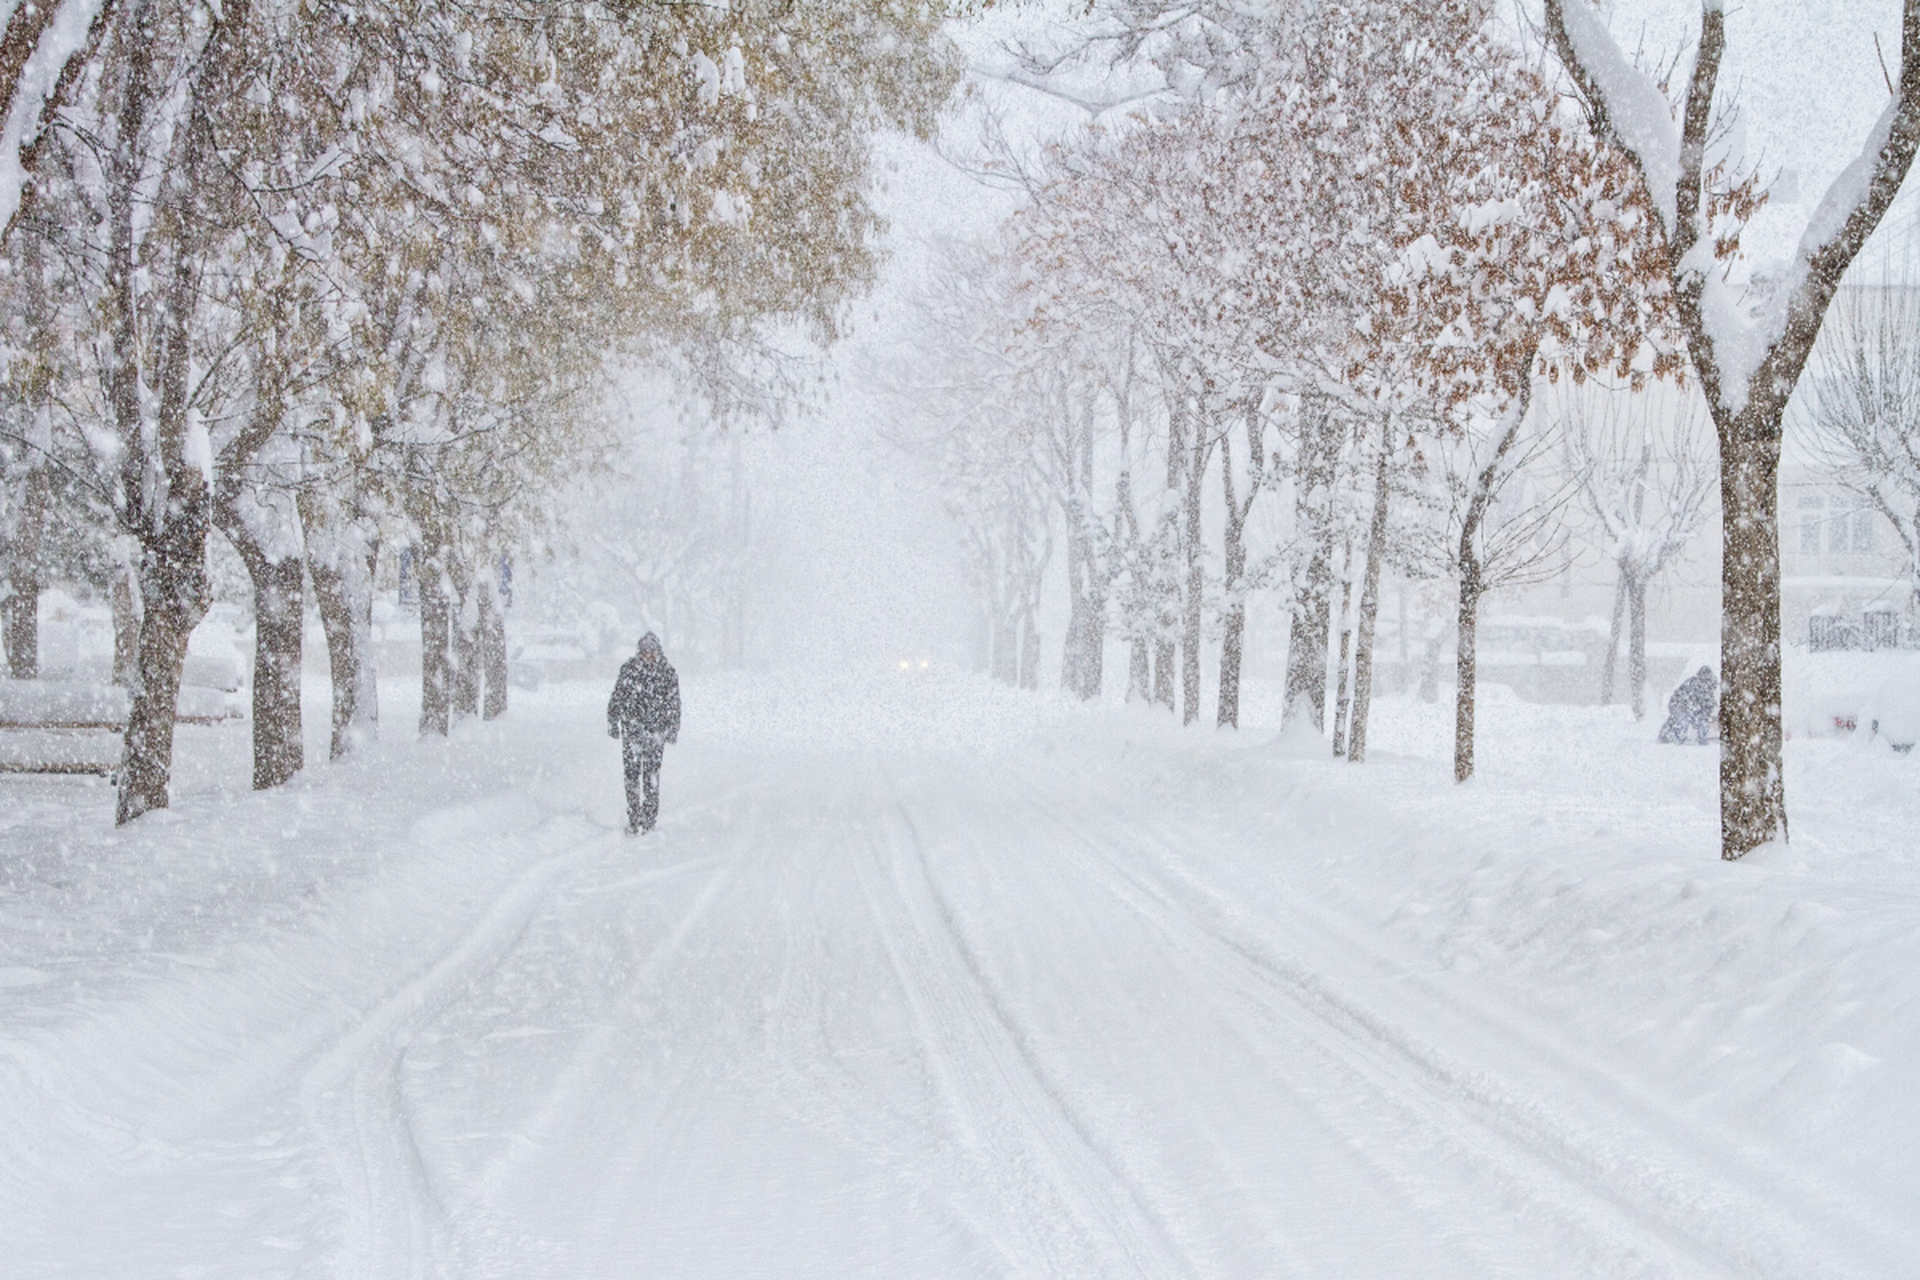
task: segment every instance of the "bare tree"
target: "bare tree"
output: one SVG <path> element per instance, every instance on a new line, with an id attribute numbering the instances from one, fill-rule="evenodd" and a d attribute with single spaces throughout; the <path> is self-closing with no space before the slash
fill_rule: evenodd
<path id="1" fill-rule="evenodd" d="M 979 604 L 985 669 L 993 678 L 1021 687 L 1037 687 L 1040 595 L 1053 548 L 1055 504 L 1066 512 L 1069 543 L 1091 534 L 1091 422 L 1077 412 L 1085 403 L 1070 389 L 1072 357 L 1037 328 L 1023 323 L 1011 258 L 957 249 L 920 300 L 922 347 L 911 365 L 888 368 L 881 373 L 901 411 L 896 444 L 929 458 L 963 542 L 968 574 Z M 1087 643 L 1089 619 L 1075 618 L 1083 633 L 1069 638 L 1062 665 L 1070 675 L 1078 670 L 1074 645 Z M 1085 542 L 1073 555 L 1079 573 L 1101 572 Z M 1084 576 L 1077 582 L 1080 608 L 1092 583 Z"/>
<path id="2" fill-rule="evenodd" d="M 1455 781 L 1465 782 L 1474 772 L 1479 607 L 1487 594 L 1496 588 L 1542 580 L 1558 570 L 1565 539 L 1563 513 L 1573 494 L 1571 485 L 1529 490 L 1528 480 L 1545 472 L 1538 464 L 1556 449 L 1551 430 L 1527 429 L 1530 394 L 1523 392 L 1501 417 L 1444 448 L 1446 488 L 1450 499 L 1448 552 L 1458 581 L 1456 714 L 1454 761 Z"/>
<path id="3" fill-rule="evenodd" d="M 254 339 L 261 354 L 253 363 L 249 403 L 242 426 L 225 441 L 215 458 L 211 519 L 240 556 L 252 586 L 255 625 L 255 656 L 252 689 L 253 786 L 260 790 L 283 784 L 304 766 L 301 682 L 306 563 L 296 502 L 298 447 L 284 429 L 299 390 L 293 358 L 303 348 L 293 322 L 295 273 L 288 273 L 262 291 L 259 322 L 266 332 Z"/>
<path id="4" fill-rule="evenodd" d="M 1375 459 L 1374 490 L 1369 518 L 1354 652 L 1353 701 L 1345 751 L 1351 763 L 1364 763 L 1373 683 L 1373 656 L 1378 613 L 1380 578 L 1386 552 L 1395 444 L 1395 416 L 1390 413 L 1381 416 Z"/>
<path id="5" fill-rule="evenodd" d="M 1561 430 L 1568 473 L 1596 526 L 1601 549 L 1617 568 L 1617 587 L 1599 698 L 1603 706 L 1611 701 L 1624 613 L 1629 645 L 1628 678 L 1633 718 L 1642 718 L 1646 672 L 1646 600 L 1649 587 L 1688 543 L 1712 503 L 1715 478 L 1692 397 L 1677 414 L 1661 411 L 1648 392 L 1614 391 L 1566 399 Z"/>
<path id="6" fill-rule="evenodd" d="M 1223 433 L 1220 442 L 1220 460 L 1225 518 L 1223 532 L 1224 610 L 1216 724 L 1238 727 L 1247 592 L 1257 585 L 1260 575 L 1248 572 L 1246 533 L 1248 519 L 1259 496 L 1272 482 L 1265 439 L 1268 428 L 1268 416 L 1257 403 L 1248 405 L 1243 416 L 1247 458 L 1241 482 L 1236 485 L 1231 433 Z"/>
<path id="7" fill-rule="evenodd" d="M 1920 295 L 1912 285 L 1887 283 L 1843 293 L 1830 312 L 1812 359 L 1811 424 L 1817 449 L 1838 480 L 1888 521 L 1900 541 L 1916 591 L 1920 593 Z"/>
<path id="8" fill-rule="evenodd" d="M 1835 179 L 1807 226 L 1781 281 L 1762 301 L 1757 317 L 1716 261 L 1737 249 L 1740 223 L 1757 203 L 1753 182 L 1726 184 L 1707 155 L 1726 31 L 1723 0 L 1703 0 L 1699 39 L 1679 116 L 1654 78 L 1631 64 L 1587 0 L 1546 0 L 1545 13 L 1552 44 L 1584 100 L 1592 129 L 1630 152 L 1664 238 L 1674 300 L 1693 369 L 1699 378 L 1719 437 L 1722 520 L 1722 664 L 1720 796 L 1722 858 L 1733 859 L 1788 833 L 1782 760 L 1780 586 L 1777 490 L 1783 416 L 1841 279 L 1896 195 L 1920 146 L 1920 0 L 1903 0 L 1901 54 L 1897 88 L 1856 159 Z"/>
<path id="9" fill-rule="evenodd" d="M 1189 387 L 1175 382 L 1167 388 L 1167 396 L 1173 407 L 1169 438 L 1178 443 L 1179 468 L 1177 475 L 1181 497 L 1180 543 L 1182 586 L 1179 638 L 1180 653 L 1181 717 L 1183 725 L 1196 722 L 1200 713 L 1205 574 L 1203 557 L 1202 522 L 1205 476 L 1219 435 L 1212 407 Z M 1177 478 L 1170 462 L 1169 482 Z"/>
<path id="10" fill-rule="evenodd" d="M 103 388 L 120 450 L 118 509 L 124 528 L 141 543 L 139 578 L 142 607 L 134 686 L 115 819 L 123 824 L 169 802 L 174 723 L 188 637 L 212 603 L 205 548 L 212 521 L 212 494 L 201 456 L 211 448 L 203 426 L 213 380 L 194 377 L 196 361 L 220 335 L 206 331 L 208 300 L 202 288 L 233 231 L 216 210 L 215 175 L 209 100 L 219 101 L 238 78 L 250 12 L 245 3 L 227 7 L 201 46 L 163 40 L 167 20 L 157 0 L 137 0 L 125 29 L 117 31 L 116 142 L 104 170 L 108 236 L 104 267 L 111 317 Z M 187 71 L 185 100 L 176 107 L 168 85 L 175 62 Z M 165 175 L 164 195 L 155 202 L 150 174 Z"/>
<path id="11" fill-rule="evenodd" d="M 379 524 L 367 506 L 365 470 L 349 461 L 328 467 L 310 459 L 307 466 L 312 480 L 296 492 L 306 566 L 328 651 L 331 694 L 330 758 L 339 759 L 350 753 L 358 740 L 373 733 L 378 725 L 377 674 L 372 646 L 372 587 L 381 541 Z"/>
<path id="12" fill-rule="evenodd" d="M 1324 730 L 1336 541 L 1336 486 L 1347 433 L 1347 420 L 1324 394 L 1303 397 L 1290 468 L 1294 487 L 1294 529 L 1300 552 L 1295 563 L 1283 719 L 1290 724 L 1303 715 L 1315 730 Z"/>

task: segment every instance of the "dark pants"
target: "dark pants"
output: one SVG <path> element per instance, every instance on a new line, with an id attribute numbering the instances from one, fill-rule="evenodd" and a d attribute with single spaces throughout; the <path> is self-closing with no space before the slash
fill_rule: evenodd
<path id="1" fill-rule="evenodd" d="M 659 738 L 643 733 L 623 737 L 623 762 L 628 824 L 629 830 L 651 830 L 656 822 L 659 804 L 659 773 L 663 757 L 663 745 Z"/>
<path id="2" fill-rule="evenodd" d="M 1686 716 L 1670 714 L 1657 737 L 1660 743 L 1684 744 L 1686 738 L 1690 732 L 1695 735 L 1698 745 L 1704 745 L 1708 742 L 1709 720 L 1708 716 Z"/>

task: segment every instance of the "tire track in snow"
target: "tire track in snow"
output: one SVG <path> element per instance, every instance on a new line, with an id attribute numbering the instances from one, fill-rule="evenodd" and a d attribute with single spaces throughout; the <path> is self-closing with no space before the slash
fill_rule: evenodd
<path id="1" fill-rule="evenodd" d="M 1054 813 L 1029 777 L 1009 778 L 1029 796 L 1029 812 L 1048 815 L 1091 878 L 1179 946 L 1216 980 L 1198 986 L 1232 992 L 1241 1000 L 1314 1036 L 1362 1082 L 1452 1144 L 1509 1193 L 1518 1193 L 1624 1265 L 1655 1262 L 1671 1271 L 1695 1272 L 1705 1268 L 1730 1276 L 1811 1274 L 1835 1264 L 1825 1247 L 1783 1207 L 1740 1192 L 1656 1135 L 1660 1128 L 1689 1127 L 1676 1115 L 1609 1117 L 1631 1140 L 1609 1137 L 1540 1098 L 1466 1064 L 1334 985 L 1326 971 L 1243 935 L 1261 932 L 1246 920 L 1219 928 L 1201 917 L 1226 911 L 1226 898 L 1162 866 L 1149 871 L 1160 852 L 1108 813 L 1090 806 L 1070 819 Z M 1738 1154 L 1690 1132 L 1719 1159 L 1744 1164 Z M 1513 1030 L 1483 1021 L 1474 1033 L 1515 1039 Z M 1593 1080 L 1592 1070 L 1558 1059 L 1557 1071 Z M 1139 867 L 1126 865 L 1111 850 L 1130 849 Z M 1529 1040 L 1522 1052 L 1537 1060 L 1546 1048 Z M 1194 896 L 1204 892 L 1215 912 L 1195 909 Z M 1586 1097 L 1610 1092 L 1612 1082 L 1596 1081 Z"/>
<path id="2" fill-rule="evenodd" d="M 1201 923 L 1183 906 L 1102 851 L 1096 838 L 1075 832 L 1093 860 L 1082 858 L 1094 881 L 1158 929 L 1209 976 L 1200 989 L 1230 995 L 1305 1034 L 1347 1072 L 1351 1081 L 1389 1102 L 1406 1119 L 1445 1141 L 1493 1184 L 1547 1212 L 1561 1226 L 1624 1263 L 1658 1261 L 1667 1271 L 1710 1265 L 1728 1276 L 1744 1274 L 1615 1193 L 1575 1175 L 1543 1139 L 1564 1126 L 1482 1072 L 1473 1071 L 1329 985 L 1325 973 L 1289 955 L 1277 955 Z"/>
<path id="3" fill-rule="evenodd" d="M 444 1268 L 448 1216 L 415 1140 L 401 1076 L 408 1044 L 417 1029 L 439 1014 L 466 984 L 500 964 L 549 895 L 556 878 L 617 839 L 602 836 L 548 856 L 527 868 L 449 950 L 390 994 L 329 1047 L 303 1074 L 300 1090 L 302 1110 L 330 1153 L 345 1194 L 347 1218 L 339 1273 L 357 1277 L 434 1277 Z"/>
<path id="4" fill-rule="evenodd" d="M 1561 1194 L 1542 1195 L 1542 1165 L 1525 1157 L 1542 1153 L 1509 1151 L 1476 1128 L 1477 1117 L 1459 1115 L 1457 1093 L 1420 1088 L 1433 1082 L 1410 1079 L 1393 1051 L 1413 1057 L 1429 1047 L 1412 1045 L 1399 1028 L 1388 1027 L 1370 1015 L 1354 1016 L 1354 1007 L 1328 1003 L 1320 974 L 1303 965 L 1276 965 L 1207 930 L 1184 927 L 1151 895 L 1113 881 L 1122 874 L 1109 866 L 1106 877 L 1089 873 L 1089 878 L 1154 928 L 1197 974 L 1192 987 L 1223 1013 L 1289 1026 L 1347 1090 L 1358 1090 L 1383 1102 L 1407 1129 L 1438 1139 L 1487 1184 L 1509 1198 L 1524 1198 L 1551 1217 L 1564 1231 L 1589 1242 L 1588 1256 L 1604 1253 L 1645 1262 L 1650 1251 L 1672 1272 L 1672 1249 L 1626 1240 L 1608 1218 Z M 1444 1196 L 1393 1162 L 1367 1156 L 1367 1165 L 1442 1222 L 1471 1207 L 1470 1199 L 1447 1187 Z M 1302 1065 L 1281 1066 L 1255 1047 L 1277 1078 L 1334 1133 L 1350 1132 L 1353 1120 L 1310 1100 L 1314 1091 L 1293 1087 Z M 1471 1240 L 1460 1240 L 1496 1271 L 1502 1262 Z"/>
<path id="5" fill-rule="evenodd" d="M 942 1108 L 938 1063 L 925 1061 L 929 1040 L 889 949 L 889 937 L 875 920 L 881 904 L 873 889 L 875 808 L 871 779 L 858 769 L 849 788 L 826 794 L 803 839 L 783 844 L 765 879 L 757 880 L 764 904 L 773 910 L 767 933 L 779 939 L 777 970 L 769 991 L 756 1002 L 762 1016 L 762 1058 L 770 1067 L 774 1106 L 800 1126 L 826 1134 L 888 1170 L 888 1177 L 917 1204 L 940 1207 L 976 1257 L 998 1257 L 1003 1268 L 1015 1268 L 1010 1252 L 1023 1255 L 1028 1265 L 1014 1274 L 1038 1274 L 1041 1263 L 1006 1227 L 1001 1199 L 970 1174 L 978 1167 L 954 1167 L 951 1118 Z M 832 1033 L 833 1000 L 857 989 L 872 1003 L 881 991 L 871 970 L 846 975 L 839 968 L 867 954 L 879 960 L 881 987 L 891 974 L 926 1072 L 895 1073 L 904 1063 L 890 1053 L 876 1078 L 871 1041 L 848 1046 Z M 929 1148 L 949 1158 L 928 1162 Z M 1010 1234 L 1017 1239 L 1012 1251 L 1002 1245 Z"/>
<path id="6" fill-rule="evenodd" d="M 969 885 L 968 912 L 992 911 L 1001 899 L 1025 904 L 1008 937 L 1015 947 L 1011 981 L 1044 971 L 1061 948 L 1129 977 L 1126 985 L 1070 993 L 1118 1034 L 1141 1033 L 1140 1051 L 1118 1055 L 1097 1035 L 1042 1038 L 1035 1049 L 1059 1077 L 1091 1086 L 1086 1123 L 1099 1126 L 1109 1150 L 1127 1151 L 1140 1184 L 1167 1203 L 1168 1232 L 1178 1234 L 1198 1270 L 1227 1275 L 1404 1274 L 1410 1248 L 1420 1248 L 1421 1274 L 1477 1276 L 1512 1273 L 1502 1260 L 1451 1228 L 1481 1218 L 1486 1207 L 1457 1194 L 1441 1206 L 1419 1193 L 1436 1184 L 1414 1181 L 1376 1156 L 1400 1131 L 1378 1123 L 1378 1108 L 1330 1114 L 1323 1102 L 1331 1082 L 1338 1097 L 1353 1094 L 1351 1075 L 1318 1065 L 1321 1051 L 1304 1036 L 1282 1044 L 1251 1034 L 1270 1022 L 1252 1018 L 1218 975 L 1197 964 L 1187 946 L 1090 872 L 1087 861 L 1073 852 L 1075 814 L 1058 814 L 1063 796 L 1085 790 L 1085 782 L 1030 793 L 992 777 L 972 789 L 996 797 L 991 806 L 959 805 L 948 795 L 939 818 L 969 862 L 1015 870 L 1015 881 L 992 874 Z M 1037 931 L 1054 915 L 1085 932 L 1049 943 Z M 1065 839 L 1031 819 L 1052 814 Z M 1165 1017 L 1156 1006 L 1170 991 L 1178 1007 Z M 1076 961 L 1082 980 L 1101 971 Z M 1191 1158 L 1204 1150 L 1212 1163 Z"/>
<path id="7" fill-rule="evenodd" d="M 433 1276 L 458 1267 L 457 1218 L 471 1220 L 465 1205 L 448 1206 L 418 1146 L 402 1076 L 409 1041 L 476 981 L 501 966 L 551 895 L 559 876 L 600 854 L 619 852 L 626 836 L 605 828 L 533 864 L 503 891 L 469 931 L 439 959 L 353 1024 L 301 1077 L 300 1107 L 322 1138 L 345 1190 L 347 1214 L 340 1272 L 356 1276 Z M 705 859 L 625 876 L 591 891 L 601 893 L 637 887 L 711 861 Z M 675 819 L 721 807 L 749 788 L 747 783 L 680 810 Z M 556 815 L 547 825 L 554 826 L 568 815 Z"/>
<path id="8" fill-rule="evenodd" d="M 1121 1079 L 1095 1054 L 1092 1081 L 1118 1112 L 1103 1118 L 1124 1128 L 1141 1120 L 1140 1099 L 1153 1098 L 1148 1131 L 1132 1136 L 1150 1151 L 1172 1139 L 1173 1148 L 1148 1165 L 1145 1174 L 1186 1209 L 1176 1220 L 1196 1259 L 1211 1253 L 1206 1268 L 1216 1274 L 1299 1275 L 1402 1273 L 1382 1254 L 1363 1264 L 1340 1229 L 1360 1204 L 1378 1224 L 1368 1239 L 1408 1235 L 1394 1208 L 1424 1237 L 1446 1236 L 1449 1223 L 1471 1220 L 1484 1208 L 1457 1197 L 1441 1206 L 1375 1153 L 1380 1143 L 1357 1140 L 1353 1115 L 1329 1115 L 1320 1089 L 1302 1083 L 1301 1044 L 1278 1045 L 1255 1034 L 1265 1024 L 1248 1018 L 1244 1003 L 1222 995 L 1220 978 L 1196 963 L 1188 947 L 1103 883 L 1088 894 L 1075 873 L 1088 874 L 1085 860 L 1010 815 L 1020 810 L 1007 804 L 999 830 L 983 824 L 977 811 L 950 812 L 959 841 L 982 866 L 1016 849 L 1015 862 L 1030 870 L 1066 859 L 1069 875 L 1020 887 L 993 880 L 972 886 L 979 902 L 1036 891 L 1049 895 L 1040 913 L 1075 911 L 1094 936 L 1084 940 L 1090 948 L 1118 941 L 1110 958 L 1148 992 L 1172 987 L 1192 1003 L 1178 1012 L 1184 1033 L 1172 1052 L 1144 1055 L 1151 1080 Z M 1423 1260 L 1423 1274 L 1483 1276 L 1502 1272 L 1498 1260 L 1464 1240 L 1453 1242 L 1464 1257 L 1431 1250 Z M 1085 908 L 1101 901 L 1115 903 L 1126 921 L 1145 926 L 1123 942 Z M 1099 1041 L 1058 1040 L 1046 1051 L 1072 1079 L 1072 1060 Z M 1150 1005 L 1135 1003 L 1124 1014 L 1129 1026 L 1160 1026 Z M 1163 986 L 1135 968 L 1151 955 L 1165 965 Z M 1215 1165 L 1203 1174 L 1183 1158 L 1197 1147 L 1207 1151 Z M 1208 1240 L 1206 1221 L 1235 1223 L 1230 1233 Z M 1183 1052 L 1201 1045 L 1214 1050 L 1198 1065 Z M 1193 1026 L 1194 1005 L 1210 1010 L 1209 1026 Z M 1229 1097 L 1252 1121 L 1237 1128 Z M 1115 1135 L 1110 1146 L 1128 1146 L 1127 1136 Z M 1343 1074 L 1337 1083 L 1349 1091 L 1354 1083 Z M 1248 1141 L 1258 1131 L 1267 1145 Z"/>
<path id="9" fill-rule="evenodd" d="M 1030 1045 L 988 983 L 932 873 L 924 843 L 893 785 L 885 787 L 899 826 L 871 830 L 860 877 L 888 959 L 910 1007 L 930 1064 L 957 1124 L 958 1137 L 977 1164 L 995 1171 L 1017 1170 L 1021 1185 L 995 1189 L 999 1202 L 1015 1206 L 1015 1220 L 1003 1226 L 1023 1238 L 1028 1256 L 1008 1260 L 1020 1274 L 1063 1275 L 1086 1271 L 1110 1274 L 1116 1260 L 1130 1273 L 1156 1278 L 1193 1272 L 1162 1224 L 1043 1073 Z M 1112 1260 L 1108 1242 L 1119 1247 L 1121 1258 Z"/>
<path id="10" fill-rule="evenodd" d="M 452 1213 L 460 1221 L 484 1222 L 490 1207 L 524 1162 L 527 1152 L 549 1148 L 555 1138 L 580 1121 L 580 1113 L 593 1100 L 597 1084 L 620 1058 L 610 1050 L 616 1040 L 633 1029 L 621 1022 L 609 1020 L 600 1022 L 569 1054 L 567 1062 L 526 1119 L 513 1127 L 514 1141 L 475 1178 L 473 1194 Z M 705 882 L 686 911 L 623 982 L 612 1002 L 624 1008 L 632 1005 L 634 993 L 653 978 L 682 947 L 737 875 L 738 862 L 723 862 Z M 594 893 L 644 886 L 713 863 L 710 857 L 636 874 L 609 885 L 595 887 Z"/>

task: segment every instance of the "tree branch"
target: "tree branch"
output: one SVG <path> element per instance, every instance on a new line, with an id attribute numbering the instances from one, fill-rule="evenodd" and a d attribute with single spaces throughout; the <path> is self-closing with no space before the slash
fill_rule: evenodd
<path id="1" fill-rule="evenodd" d="M 1684 111 L 1679 156 L 1680 172 L 1676 192 L 1676 218 L 1670 232 L 1671 255 L 1676 267 L 1693 247 L 1701 235 L 1702 176 L 1712 101 L 1725 42 L 1724 11 L 1709 0 L 1703 4 L 1701 32 Z"/>
<path id="2" fill-rule="evenodd" d="M 1837 177 L 1811 219 L 1797 254 L 1803 268 L 1776 321 L 1780 335 L 1768 348 L 1764 358 L 1747 379 L 1748 395 L 1764 410 L 1755 420 L 1771 420 L 1777 432 L 1780 415 L 1770 410 L 1790 395 L 1808 358 L 1829 305 L 1847 269 L 1879 223 L 1901 187 L 1920 144 L 1920 0 L 1904 0 L 1899 95 L 1876 125 L 1861 155 Z"/>
<path id="3" fill-rule="evenodd" d="M 1596 135 L 1614 141 L 1633 158 L 1656 212 L 1671 238 L 1678 220 L 1677 193 L 1681 185 L 1681 136 L 1673 123 L 1671 105 L 1656 84 L 1628 60 L 1587 0 L 1546 0 L 1545 15 L 1552 46 L 1586 104 L 1589 121 Z M 1708 11 L 1717 7 L 1716 0 L 1702 0 Z M 1702 66 L 1697 58 L 1694 78 L 1698 81 Z M 1717 75 L 1717 54 L 1711 72 Z"/>

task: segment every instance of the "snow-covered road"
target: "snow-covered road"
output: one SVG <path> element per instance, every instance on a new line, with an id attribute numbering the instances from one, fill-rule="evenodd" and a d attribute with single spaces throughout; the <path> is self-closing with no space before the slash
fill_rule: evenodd
<path id="1" fill-rule="evenodd" d="M 728 692 L 669 761 L 663 824 L 644 840 L 619 835 L 616 769 L 589 696 L 544 700 L 438 748 L 386 746 L 377 761 L 314 773 L 281 796 L 202 797 L 102 845 L 67 815 L 87 784 L 43 784 L 0 837 L 13 860 L 0 1046 L 0 1274 L 24 1276 L 1478 1276 L 1891 1274 L 1916 1261 L 1915 1164 L 1898 1143 L 1808 1154 L 1776 1111 L 1819 1106 L 1849 1135 L 1900 1085 L 1877 1081 L 1886 1055 L 1855 1046 L 1781 1096 L 1803 1022 L 1863 965 L 1913 953 L 1814 947 L 1803 927 L 1795 988 L 1701 1032 L 1643 993 L 1663 958 L 1640 934 L 1599 950 L 1616 974 L 1597 982 L 1542 940 L 1554 920 L 1615 906 L 1533 882 L 1565 901 L 1525 917 L 1529 870 L 1513 868 L 1441 933 L 1426 926 L 1436 891 L 1506 865 L 1497 852 L 1548 811 L 1537 788 L 1488 786 L 1465 824 L 1419 761 L 1387 759 L 1369 778 L 1280 746 L 1222 745 L 1125 712 L 1074 718 L 988 706 L 975 734 L 963 699 L 922 710 L 951 742 L 878 708 L 880 728 L 808 743 L 806 706 L 766 707 L 751 686 Z M 1729 953 L 1740 919 L 1773 919 L 1807 894 L 1772 882 L 1703 917 L 1723 924 L 1677 954 L 1762 971 L 1767 957 Z M 1631 1040 L 1645 1034 L 1767 1059 L 1725 1073 L 1733 1107 L 1703 1103 L 1696 1078 Z M 1693 797 L 1626 807 L 1625 838 L 1699 822 Z M 1914 1043 L 1910 980 L 1854 1003 L 1901 1011 L 1896 1043 Z M 1417 853 L 1442 869 L 1383 885 Z M 1916 918 L 1911 881 L 1888 938 Z M 1675 750 L 1648 768 L 1707 761 Z M 1647 913 L 1682 931 L 1680 906 Z"/>

